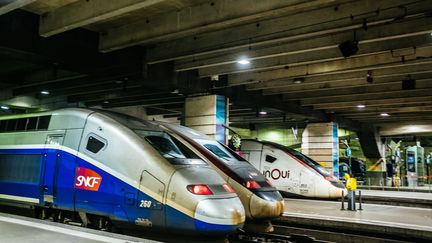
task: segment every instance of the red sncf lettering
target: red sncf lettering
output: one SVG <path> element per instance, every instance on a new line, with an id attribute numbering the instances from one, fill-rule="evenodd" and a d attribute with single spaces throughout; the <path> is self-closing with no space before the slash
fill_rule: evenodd
<path id="1" fill-rule="evenodd" d="M 85 168 L 78 167 L 77 170 L 75 181 L 75 188 L 85 190 L 98 191 L 100 185 L 102 181 L 102 177 L 96 172 L 92 170 Z"/>

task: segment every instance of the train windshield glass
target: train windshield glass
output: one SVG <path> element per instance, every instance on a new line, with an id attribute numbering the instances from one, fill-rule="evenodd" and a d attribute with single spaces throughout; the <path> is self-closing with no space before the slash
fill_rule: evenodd
<path id="1" fill-rule="evenodd" d="M 197 142 L 203 146 L 219 158 L 220 158 L 225 162 L 240 162 L 238 161 L 244 162 L 245 160 L 241 157 L 235 154 L 216 141 L 209 140 L 195 139 L 196 143 Z"/>
<path id="2" fill-rule="evenodd" d="M 306 163 L 312 168 L 325 177 L 330 177 L 332 176 L 329 171 L 328 171 L 322 166 L 310 158 L 303 154 L 293 149 L 287 148 L 286 149 L 287 151 L 295 157 L 300 160 Z"/>
<path id="3" fill-rule="evenodd" d="M 164 157 L 174 164 L 206 164 L 203 160 L 199 159 L 199 157 L 189 149 L 167 133 L 158 131 L 135 130 L 135 133 L 148 142 L 154 148 Z"/>

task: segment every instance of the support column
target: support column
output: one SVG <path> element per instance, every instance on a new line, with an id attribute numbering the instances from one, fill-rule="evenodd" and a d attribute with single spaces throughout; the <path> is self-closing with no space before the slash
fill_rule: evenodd
<path id="1" fill-rule="evenodd" d="M 226 129 L 228 113 L 227 104 L 227 98 L 223 96 L 213 95 L 205 96 L 193 97 L 187 98 L 185 104 L 185 118 L 184 125 L 191 128 L 213 137 L 220 142 L 226 144 Z"/>
<path id="2" fill-rule="evenodd" d="M 332 173 L 335 177 L 339 178 L 339 170 L 338 153 L 339 149 L 338 136 L 338 124 L 331 122 L 329 123 L 311 123 L 307 125 L 303 133 L 302 140 L 302 152 L 311 158 L 319 163 Z"/>

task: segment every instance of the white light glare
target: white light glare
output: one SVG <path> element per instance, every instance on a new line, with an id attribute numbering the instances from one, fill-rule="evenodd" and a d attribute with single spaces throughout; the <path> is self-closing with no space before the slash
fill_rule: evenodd
<path id="1" fill-rule="evenodd" d="M 267 112 L 265 111 L 260 111 L 259 114 L 262 115 L 267 115 Z"/>
<path id="2" fill-rule="evenodd" d="M 45 90 L 44 90 L 40 92 L 42 95 L 48 95 L 51 93 L 49 91 Z"/>
<path id="3" fill-rule="evenodd" d="M 360 104 L 356 106 L 357 108 L 362 109 L 366 107 L 365 105 Z"/>
<path id="4" fill-rule="evenodd" d="M 247 59 L 244 58 L 239 60 L 238 59 L 237 63 L 243 65 L 251 64 L 249 63 L 251 62 Z"/>
<path id="5" fill-rule="evenodd" d="M 4 110 L 9 110 L 9 107 L 7 106 L 1 105 L 3 106 L 0 106 L 1 109 Z"/>
<path id="6" fill-rule="evenodd" d="M 390 115 L 387 113 L 382 113 L 380 114 L 382 117 L 386 117 Z"/>

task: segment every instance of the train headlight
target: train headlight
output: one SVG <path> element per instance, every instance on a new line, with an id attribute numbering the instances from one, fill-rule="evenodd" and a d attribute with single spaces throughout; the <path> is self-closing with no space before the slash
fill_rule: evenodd
<path id="1" fill-rule="evenodd" d="M 213 194 L 209 187 L 206 185 L 190 185 L 186 188 L 192 193 L 198 195 L 211 195 Z"/>
<path id="2" fill-rule="evenodd" d="M 226 191 L 230 193 L 234 193 L 235 192 L 233 188 L 229 185 L 228 184 L 224 184 L 222 185 Z"/>
<path id="3" fill-rule="evenodd" d="M 260 188 L 260 185 L 255 181 L 247 181 L 243 184 L 247 187 L 245 188 L 252 189 L 256 189 Z"/>

